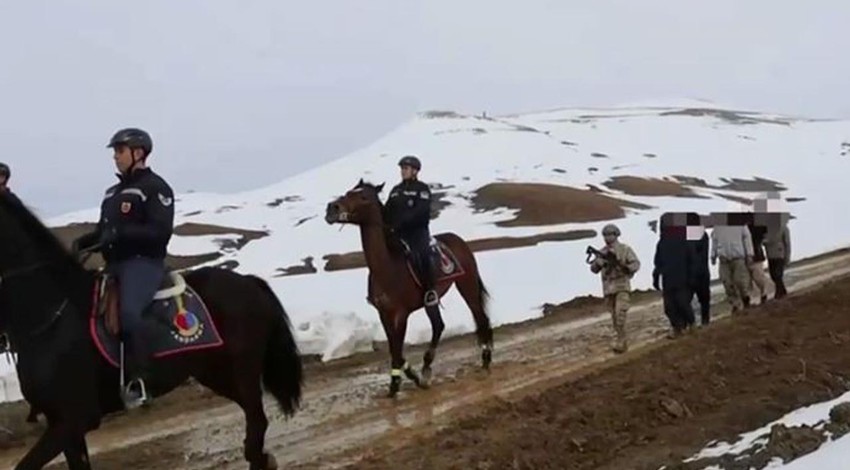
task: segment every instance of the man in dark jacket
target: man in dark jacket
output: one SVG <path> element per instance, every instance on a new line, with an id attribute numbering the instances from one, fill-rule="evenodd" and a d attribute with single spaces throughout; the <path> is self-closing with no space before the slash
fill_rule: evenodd
<path id="1" fill-rule="evenodd" d="M 660 238 L 657 244 L 654 261 L 653 280 L 653 285 L 656 290 L 662 290 L 663 294 L 665 313 L 669 320 L 672 328 L 669 338 L 675 338 L 684 331 L 693 327 L 695 321 L 691 303 L 692 296 L 691 283 L 695 254 L 693 249 L 687 240 L 686 214 L 665 213 L 661 218 L 659 226 Z M 663 290 L 659 285 L 659 276 L 663 282 Z"/>
<path id="2" fill-rule="evenodd" d="M 687 214 L 688 231 L 689 233 L 688 242 L 694 252 L 695 256 L 690 279 L 691 288 L 697 298 L 700 305 L 701 325 L 705 326 L 709 324 L 710 320 L 711 296 L 710 287 L 711 277 L 709 265 L 709 254 L 710 248 L 709 241 L 709 237 L 706 231 L 706 225 L 698 214 L 692 212 Z"/>
<path id="3" fill-rule="evenodd" d="M 165 276 L 165 259 L 167 246 L 173 233 L 174 211 L 174 197 L 171 187 L 147 166 L 147 159 L 152 150 L 153 142 L 146 131 L 131 128 L 118 131 L 107 146 L 113 149 L 119 182 L 106 191 L 101 207 L 101 216 L 95 231 L 76 240 L 73 247 L 74 251 L 89 250 L 101 252 L 106 262 L 106 270 L 118 279 L 119 287 L 122 341 L 129 344 L 135 360 L 124 394 L 125 405 L 130 409 L 148 402 L 145 383 L 148 379 L 150 355 L 142 314 L 151 303 Z"/>
<path id="4" fill-rule="evenodd" d="M 11 175 L 11 169 L 7 164 L 0 162 L 0 194 L 4 195 L 12 202 L 19 205 L 22 205 L 22 203 L 18 197 L 13 193 L 9 187 L 8 183 L 10 179 Z"/>
<path id="5" fill-rule="evenodd" d="M 421 169 L 421 162 L 416 156 L 405 156 L 398 162 L 401 172 L 402 182 L 392 188 L 385 206 L 389 225 L 393 231 L 409 248 L 416 262 L 425 290 L 424 303 L 426 307 L 437 307 L 439 300 L 438 296 L 435 290 L 436 276 L 430 251 L 431 238 L 429 228 L 432 196 L 429 186 L 418 179 L 418 174 Z"/>

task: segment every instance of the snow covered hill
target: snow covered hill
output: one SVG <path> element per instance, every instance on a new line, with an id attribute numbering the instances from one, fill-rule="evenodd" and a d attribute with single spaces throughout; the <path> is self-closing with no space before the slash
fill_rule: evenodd
<path id="1" fill-rule="evenodd" d="M 330 359 L 372 348 L 372 340 L 384 340 L 375 310 L 366 302 L 366 272 L 357 261 L 361 243 L 356 227 L 328 226 L 322 218 L 327 202 L 354 186 L 359 179 L 391 185 L 398 181 L 397 159 L 406 154 L 416 154 L 424 161 L 422 179 L 432 184 L 439 198 L 431 231 L 454 231 L 469 241 L 480 240 L 478 258 L 484 280 L 492 294 L 491 317 L 496 325 L 542 316 L 541 306 L 600 291 L 600 280 L 586 269 L 584 250 L 588 244 L 601 246 L 600 227 L 610 220 L 620 225 L 623 241 L 634 247 L 644 265 L 634 280 L 634 288 L 650 288 L 651 259 L 656 238 L 649 225 L 666 210 L 729 211 L 769 190 L 778 190 L 795 219 L 790 223 L 794 259 L 841 247 L 850 237 L 850 224 L 844 223 L 845 178 L 850 168 L 850 122 L 809 119 L 724 109 L 700 102 L 677 105 L 587 109 L 564 109 L 504 116 L 471 116 L 450 112 L 424 112 L 370 146 L 328 164 L 270 186 L 237 194 L 184 193 L 177 200 L 177 233 L 169 248 L 178 266 L 221 265 L 267 278 L 292 316 L 303 351 Z M 453 291 L 445 298 L 447 335 L 473 331 L 472 319 L 458 294 Z M 66 235 L 86 227 L 75 225 L 96 220 L 97 208 L 57 217 L 47 223 Z M 408 342 L 422 342 L 431 334 L 425 314 L 416 314 L 409 327 Z M 93 207 L 101 194 L 92 192 Z"/>

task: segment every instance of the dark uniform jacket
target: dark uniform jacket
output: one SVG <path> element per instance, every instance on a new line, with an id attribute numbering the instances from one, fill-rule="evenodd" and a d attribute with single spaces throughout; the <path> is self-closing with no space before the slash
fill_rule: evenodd
<path id="1" fill-rule="evenodd" d="M 135 257 L 144 257 L 156 259 L 165 259 L 167 246 L 173 233 L 174 211 L 174 196 L 171 187 L 159 176 L 147 168 L 134 171 L 129 175 L 118 175 L 120 181 L 106 191 L 101 207 L 101 216 L 95 231 L 80 238 L 77 242 L 77 248 L 82 249 L 102 242 L 101 252 L 108 264 L 119 262 Z"/>
<path id="2" fill-rule="evenodd" d="M 427 184 L 417 180 L 408 180 L 401 183 L 392 188 L 385 206 L 387 221 L 395 232 L 403 239 L 416 244 L 427 243 L 430 236 L 429 228 L 431 209 L 431 191 Z M 414 250 L 424 248 L 419 246 L 413 248 Z"/>

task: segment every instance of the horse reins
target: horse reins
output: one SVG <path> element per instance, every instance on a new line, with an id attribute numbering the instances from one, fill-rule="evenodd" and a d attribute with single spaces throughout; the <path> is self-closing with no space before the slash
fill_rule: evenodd
<path id="1" fill-rule="evenodd" d="M 39 261 L 28 266 L 12 269 L 0 274 L 0 289 L 7 280 L 33 273 L 39 270 L 51 265 L 52 263 L 48 261 Z M 50 329 L 62 315 L 68 306 L 69 301 L 67 296 L 46 322 L 29 332 L 28 337 L 30 339 L 35 338 Z M 0 333 L 0 337 L 6 337 L 6 353 L 11 354 L 12 344 L 12 339 L 6 331 Z M 83 264 L 92 254 L 98 246 L 96 245 L 80 252 L 83 256 L 82 260 Z"/>

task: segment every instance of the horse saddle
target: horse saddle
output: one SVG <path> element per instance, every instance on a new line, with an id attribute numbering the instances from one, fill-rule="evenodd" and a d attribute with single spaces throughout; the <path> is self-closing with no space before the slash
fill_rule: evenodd
<path id="1" fill-rule="evenodd" d="M 169 272 L 153 299 L 142 315 L 142 321 L 147 332 L 146 336 L 150 342 L 149 347 L 153 357 L 157 358 L 195 350 L 221 346 L 223 342 L 210 313 L 203 301 L 179 273 Z M 118 367 L 120 359 L 120 335 L 121 331 L 120 310 L 119 280 L 109 274 L 103 273 L 95 284 L 94 303 L 90 323 L 91 335 L 102 355 L 114 366 Z"/>
<path id="2" fill-rule="evenodd" d="M 439 282 L 457 278 L 465 274 L 463 267 L 458 261 L 455 255 L 447 245 L 435 237 L 431 237 L 428 247 L 423 254 L 425 256 L 430 256 L 432 264 L 436 269 L 436 281 Z M 407 260 L 408 268 L 416 283 L 422 287 L 417 260 L 417 255 L 406 242 L 402 241 Z"/>

